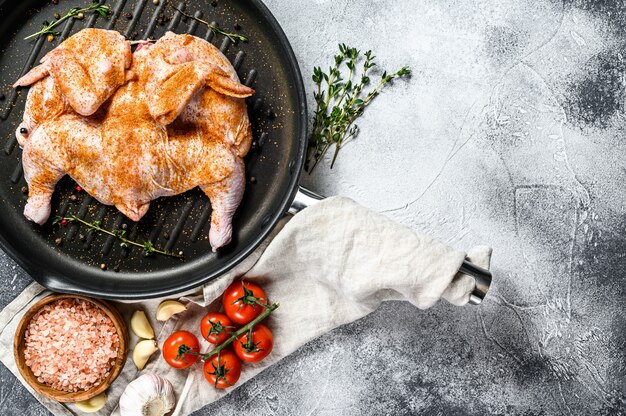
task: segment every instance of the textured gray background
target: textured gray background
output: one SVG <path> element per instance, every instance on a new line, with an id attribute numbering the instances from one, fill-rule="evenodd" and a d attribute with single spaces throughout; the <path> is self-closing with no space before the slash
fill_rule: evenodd
<path id="1" fill-rule="evenodd" d="M 369 317 L 342 328 L 309 345 L 217 403 L 195 414 L 363 415 L 392 414 L 450 415 L 626 415 L 626 230 L 624 188 L 626 177 L 625 102 L 626 6 L 617 1 L 470 0 L 266 0 L 292 42 L 305 78 L 310 79 L 312 66 L 329 62 L 338 42 L 376 51 L 382 67 L 394 69 L 408 63 L 415 70 L 412 80 L 396 82 L 368 110 L 360 124 L 362 134 L 342 152 L 334 170 L 322 164 L 312 176 L 305 175 L 302 182 L 321 193 L 346 195 L 415 229 L 424 230 L 461 249 L 482 242 L 494 246 L 493 268 L 497 281 L 483 306 L 458 308 L 442 303 L 425 312 L 404 303 L 388 303 Z M 0 366 L 0 414 L 48 414 L 2 366 Z M 32 280 L 3 254 L 0 258 L 0 306 L 4 306 Z"/>

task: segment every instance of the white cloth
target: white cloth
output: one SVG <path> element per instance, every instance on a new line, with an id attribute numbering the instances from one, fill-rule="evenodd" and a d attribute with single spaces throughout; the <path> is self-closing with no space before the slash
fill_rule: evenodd
<path id="1" fill-rule="evenodd" d="M 424 235 L 417 233 L 359 205 L 347 198 L 333 197 L 306 209 L 289 220 L 285 219 L 259 249 L 232 271 L 209 283 L 200 290 L 179 297 L 189 305 L 187 311 L 172 318 L 163 325 L 158 325 L 154 318 L 159 299 L 135 303 L 115 303 L 127 320 L 135 308 L 145 309 L 154 326 L 159 347 L 169 334 L 178 329 L 186 329 L 199 335 L 199 322 L 207 311 L 219 309 L 221 294 L 236 277 L 244 276 L 259 283 L 266 291 L 271 301 L 280 303 L 280 307 L 269 317 L 267 323 L 274 335 L 275 345 L 271 354 L 259 364 L 244 364 L 240 380 L 235 387 L 225 390 L 215 390 L 204 379 L 200 362 L 186 370 L 171 369 L 157 353 L 153 356 L 145 370 L 160 374 L 172 382 L 177 394 L 177 405 L 173 415 L 186 415 L 222 397 L 260 372 L 293 352 L 302 345 L 341 325 L 354 321 L 370 313 L 386 300 L 407 300 L 419 308 L 429 308 L 442 297 L 456 305 L 466 304 L 474 287 L 473 278 L 457 273 L 466 255 Z M 19 319 L 32 304 L 49 293 L 34 283 L 0 313 L 0 360 L 23 382 L 14 363 L 12 348 L 14 332 Z M 123 372 L 107 392 L 109 399 L 100 415 L 120 414 L 116 404 L 125 386 L 139 374 L 129 356 Z M 73 415 L 80 414 L 73 405 L 62 405 L 35 394 L 38 400 L 56 415 Z M 467 256 L 474 263 L 485 268 L 489 267 L 491 248 L 478 247 L 471 250 Z M 209 351 L 210 345 L 199 336 L 203 350 Z M 131 347 L 138 340 L 131 334 Z"/>

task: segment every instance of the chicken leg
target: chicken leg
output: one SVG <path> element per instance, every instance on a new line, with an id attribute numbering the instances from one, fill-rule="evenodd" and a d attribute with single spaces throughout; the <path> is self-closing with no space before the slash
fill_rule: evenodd
<path id="1" fill-rule="evenodd" d="M 209 239 L 214 252 L 218 248 L 229 244 L 232 238 L 232 220 L 236 210 L 241 202 L 245 189 L 245 170 L 243 160 L 237 157 L 231 175 L 218 182 L 210 184 L 202 185 L 200 187 L 210 200 L 212 209 L 211 220 L 211 225 L 209 233 Z"/>

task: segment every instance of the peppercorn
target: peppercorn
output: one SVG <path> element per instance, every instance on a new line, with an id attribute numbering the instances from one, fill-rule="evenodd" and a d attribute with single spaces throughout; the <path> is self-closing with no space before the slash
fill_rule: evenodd
<path id="1" fill-rule="evenodd" d="M 153 4 L 155 5 L 159 5 L 160 3 L 160 1 L 158 0 L 153 0 Z"/>
<path id="2" fill-rule="evenodd" d="M 77 197 L 76 195 L 70 195 L 70 197 L 69 198 L 71 202 L 76 202 L 78 198 Z"/>
<path id="3" fill-rule="evenodd" d="M 238 31 L 241 30 L 241 25 L 239 23 L 235 23 L 234 25 L 234 29 Z"/>
<path id="4" fill-rule="evenodd" d="M 122 222 L 121 229 L 126 230 L 128 227 L 129 226 L 125 223 L 123 223 Z"/>
<path id="5" fill-rule="evenodd" d="M 272 120 L 276 118 L 276 113 L 272 110 L 270 109 L 267 114 L 268 119 Z"/>
<path id="6" fill-rule="evenodd" d="M 125 19 L 132 20 L 133 16 L 131 13 L 128 12 L 123 15 L 127 18 Z"/>
<path id="7" fill-rule="evenodd" d="M 165 232 L 164 234 L 164 238 L 167 240 L 169 240 L 170 236 L 169 233 Z"/>
<path id="8" fill-rule="evenodd" d="M 104 263 L 103 262 L 100 266 L 100 269 L 104 271 L 105 270 L 107 270 L 107 265 Z"/>
<path id="9" fill-rule="evenodd" d="M 79 234 L 79 240 L 81 241 L 85 241 L 86 238 L 84 234 Z"/>
<path id="10" fill-rule="evenodd" d="M 183 251 L 179 251 L 178 254 L 181 258 L 184 254 L 184 252 Z"/>
<path id="11" fill-rule="evenodd" d="M 61 238 L 57 238 L 56 240 L 55 238 L 55 243 L 57 246 L 61 246 L 63 242 L 63 239 Z"/>
<path id="12" fill-rule="evenodd" d="M 251 184 L 255 184 L 257 181 L 256 177 L 252 176 L 251 178 L 250 176 L 250 182 Z"/>
<path id="13" fill-rule="evenodd" d="M 28 192 L 28 188 L 25 186 L 24 185 L 21 189 L 21 191 L 23 194 L 27 194 Z"/>
<path id="14" fill-rule="evenodd" d="M 55 13 L 54 16 L 55 19 L 58 20 L 61 18 L 61 17 L 59 13 Z"/>

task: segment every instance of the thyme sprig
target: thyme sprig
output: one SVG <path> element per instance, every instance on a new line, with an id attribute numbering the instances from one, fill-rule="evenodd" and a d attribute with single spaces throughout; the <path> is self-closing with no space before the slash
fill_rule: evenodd
<path id="1" fill-rule="evenodd" d="M 101 4 L 97 2 L 92 2 L 91 6 L 84 8 L 73 8 L 65 15 L 52 22 L 44 22 L 41 30 L 24 38 L 26 40 L 43 35 L 49 35 L 53 37 L 60 35 L 61 33 L 52 29 L 66 20 L 72 18 L 79 17 L 79 14 L 89 13 L 92 12 L 100 14 L 104 18 L 108 17 L 111 11 L 110 6 Z"/>
<path id="2" fill-rule="evenodd" d="M 101 221 L 97 220 L 90 222 L 84 220 L 74 215 L 70 215 L 69 217 L 65 217 L 57 216 L 53 221 L 53 225 L 64 221 L 71 222 L 78 222 L 88 227 L 93 230 L 115 237 L 121 241 L 120 246 L 123 248 L 127 248 L 131 245 L 142 248 L 145 256 L 150 256 L 154 254 L 159 254 L 172 257 L 180 258 L 184 258 L 184 256 L 179 254 L 162 250 L 154 246 L 152 242 L 148 241 L 141 243 L 130 240 L 126 236 L 126 230 L 110 231 L 101 227 L 102 225 Z"/>
<path id="3" fill-rule="evenodd" d="M 339 54 L 334 57 L 334 64 L 325 72 L 319 67 L 315 67 L 312 79 L 316 86 L 314 97 L 316 104 L 312 133 L 309 142 L 308 155 L 305 168 L 310 174 L 332 145 L 336 146 L 330 167 L 333 167 L 340 149 L 358 134 L 358 127 L 354 122 L 363 113 L 365 109 L 380 92 L 383 87 L 397 77 L 410 75 L 411 71 L 407 65 L 392 73 L 383 72 L 380 80 L 376 86 L 368 92 L 364 91 L 371 81 L 369 74 L 370 70 L 376 66 L 375 57 L 371 50 L 365 51 L 362 69 L 358 77 L 356 67 L 361 57 L 361 52 L 355 48 L 339 43 Z M 344 64 L 348 73 L 347 78 L 343 78 L 342 72 Z"/>
<path id="4" fill-rule="evenodd" d="M 192 19 L 207 26 L 214 34 L 220 34 L 227 37 L 236 44 L 239 41 L 244 42 L 248 42 L 248 38 L 244 35 L 239 34 L 235 33 L 229 33 L 221 29 L 217 26 L 195 16 L 185 13 L 184 11 L 173 5 L 171 1 L 168 1 L 169 6 L 180 13 L 187 18 Z"/>

